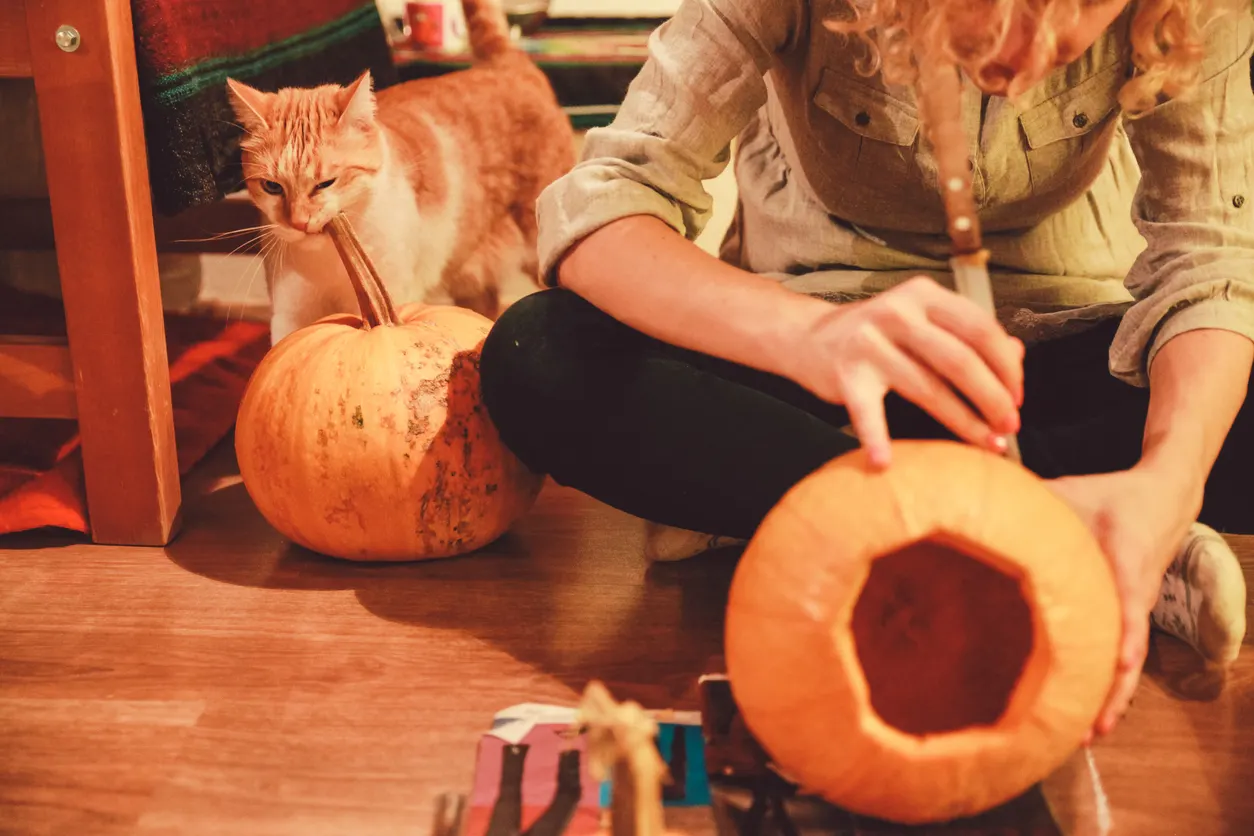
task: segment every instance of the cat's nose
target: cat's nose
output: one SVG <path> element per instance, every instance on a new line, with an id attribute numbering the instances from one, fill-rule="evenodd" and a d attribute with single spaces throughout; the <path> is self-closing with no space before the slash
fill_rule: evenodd
<path id="1" fill-rule="evenodd" d="M 291 226 L 296 230 L 307 234 L 309 230 L 309 218 L 297 218 L 293 217 L 291 220 Z"/>

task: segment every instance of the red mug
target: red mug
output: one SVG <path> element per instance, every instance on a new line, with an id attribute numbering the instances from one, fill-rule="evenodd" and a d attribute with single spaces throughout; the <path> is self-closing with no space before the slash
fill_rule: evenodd
<path id="1" fill-rule="evenodd" d="M 444 48 L 444 5 L 440 2 L 409 2 L 406 6 L 412 41 L 415 45 L 438 50 Z"/>

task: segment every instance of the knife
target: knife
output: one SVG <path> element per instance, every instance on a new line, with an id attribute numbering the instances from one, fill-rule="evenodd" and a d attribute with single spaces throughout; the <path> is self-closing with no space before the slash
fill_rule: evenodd
<path id="1" fill-rule="evenodd" d="M 995 304 L 987 264 L 989 252 L 982 248 L 973 252 L 955 253 L 949 262 L 953 275 L 957 292 L 991 313 L 995 313 Z M 1007 445 L 1006 456 L 1017 462 L 1021 462 L 1021 456 L 1016 433 L 1003 436 Z"/>

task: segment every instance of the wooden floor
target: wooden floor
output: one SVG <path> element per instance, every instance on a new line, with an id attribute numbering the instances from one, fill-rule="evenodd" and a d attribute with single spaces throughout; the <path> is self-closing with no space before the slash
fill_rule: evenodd
<path id="1" fill-rule="evenodd" d="M 694 678 L 720 650 L 721 612 L 732 570 L 726 557 L 648 568 L 642 560 L 639 524 L 568 491 L 552 488 L 520 530 L 486 554 L 427 565 L 367 567 L 329 561 L 287 546 L 256 514 L 224 445 L 189 484 L 185 533 L 166 551 L 94 547 L 49 534 L 0 539 L 0 834 L 427 834 L 437 793 L 468 788 L 476 741 L 496 710 L 521 701 L 571 701 L 590 677 L 605 678 L 617 694 L 658 706 L 693 707 Z M 1254 835 L 1254 650 L 1240 662 L 1222 694 L 1191 681 L 1192 659 L 1175 641 L 1158 637 L 1134 712 L 1096 755 L 1115 811 L 1116 834 Z M 1254 543 L 1241 544 L 1247 558 L 1254 559 Z"/>

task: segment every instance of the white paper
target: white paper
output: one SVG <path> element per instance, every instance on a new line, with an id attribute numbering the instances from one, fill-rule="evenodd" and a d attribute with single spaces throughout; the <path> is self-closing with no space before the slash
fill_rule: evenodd
<path id="1" fill-rule="evenodd" d="M 575 707 L 530 703 L 523 703 L 504 709 L 495 715 L 493 727 L 487 734 L 502 740 L 511 745 L 518 745 L 537 725 L 556 725 L 573 726 L 579 718 Z M 700 712 L 663 710 L 648 712 L 660 723 L 700 726 L 701 722 Z"/>
<path id="2" fill-rule="evenodd" d="M 489 734 L 513 745 L 519 744 L 535 726 L 549 724 L 574 725 L 577 715 L 576 708 L 532 703 L 524 703 L 507 708 L 496 715 L 494 725 Z"/>

